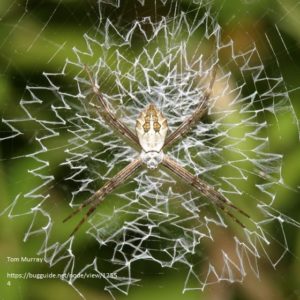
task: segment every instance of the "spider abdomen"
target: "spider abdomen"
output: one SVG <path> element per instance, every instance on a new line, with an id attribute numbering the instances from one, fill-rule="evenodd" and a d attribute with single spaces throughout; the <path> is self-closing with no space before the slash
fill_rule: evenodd
<path id="1" fill-rule="evenodd" d="M 136 130 L 140 145 L 145 153 L 152 152 L 159 153 L 164 145 L 165 140 L 168 128 L 167 121 L 162 114 L 156 107 L 154 104 L 150 104 L 140 115 L 136 122 Z"/>

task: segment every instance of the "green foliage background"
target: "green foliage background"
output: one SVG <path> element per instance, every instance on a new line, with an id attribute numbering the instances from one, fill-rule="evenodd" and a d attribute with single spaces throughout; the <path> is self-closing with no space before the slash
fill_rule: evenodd
<path id="1" fill-rule="evenodd" d="M 0 102 L 1 116 L 8 120 L 23 115 L 18 103 L 24 93 L 26 84 L 39 85 L 42 81 L 42 71 L 53 72 L 61 69 L 66 57 L 73 57 L 72 47 L 85 48 L 83 34 L 90 31 L 97 22 L 98 14 L 96 1 L 90 0 L 59 0 L 23 1 L 0 0 Z M 300 119 L 300 45 L 300 0 L 255 0 L 251 1 L 241 0 L 215 0 L 213 6 L 223 29 L 223 36 L 234 39 L 236 48 L 242 52 L 250 48 L 253 39 L 260 50 L 261 58 L 270 71 L 275 70 L 275 58 L 266 45 L 266 34 L 272 38 L 272 44 L 292 101 L 296 113 Z M 260 300 L 300 299 L 300 230 L 292 227 L 286 232 L 290 245 L 290 251 L 275 271 L 266 262 L 262 262 L 260 280 L 248 275 L 243 284 L 220 284 L 209 287 L 203 292 L 197 291 L 181 294 L 183 278 L 180 273 L 168 272 L 163 276 L 154 275 L 145 277 L 142 286 L 133 287 L 127 299 L 247 299 Z M 0 299 L 80 299 L 77 293 L 65 283 L 57 280 L 14 280 L 8 285 L 7 272 L 21 273 L 26 271 L 47 273 L 47 265 L 7 263 L 7 257 L 36 256 L 29 243 L 22 243 L 24 229 L 29 219 L 25 217 L 12 220 L 5 215 L 0 220 Z M 32 160 L 14 160 L 10 158 L 32 151 L 32 143 L 28 135 L 3 143 L 0 149 L 2 158 L 0 162 L 0 211 L 7 207 L 19 192 L 35 185 L 34 177 L 23 178 L 24 171 L 32 167 Z M 285 140 L 277 140 L 276 151 L 284 155 L 283 173 L 288 184 L 293 187 L 300 186 L 300 150 L 298 134 L 295 124 L 291 124 L 289 117 L 280 120 L 280 128 Z M 300 212 L 299 193 L 283 191 L 280 210 L 298 221 Z M 97 284 L 86 281 L 81 283 L 87 299 L 111 299 Z M 55 209 L 61 214 L 56 217 L 62 219 L 67 212 L 60 199 L 54 199 Z M 278 128 L 271 128 L 270 136 L 276 136 Z M 182 0 L 182 5 L 193 6 L 190 0 Z M 151 5 L 147 5 L 144 10 L 151 11 Z M 284 44 L 275 30 L 280 31 Z M 83 244 L 91 242 L 86 239 Z M 120 294 L 119 299 L 126 298 Z M 272 234 L 276 235 L 275 228 Z"/>

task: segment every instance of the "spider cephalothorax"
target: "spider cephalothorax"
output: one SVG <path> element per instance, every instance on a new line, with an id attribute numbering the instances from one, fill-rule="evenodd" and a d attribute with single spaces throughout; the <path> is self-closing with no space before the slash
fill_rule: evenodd
<path id="1" fill-rule="evenodd" d="M 149 169 L 154 169 L 161 165 L 179 177 L 185 182 L 194 188 L 211 201 L 213 205 L 221 209 L 231 218 L 242 227 L 246 227 L 233 215 L 233 211 L 237 212 L 250 219 L 248 214 L 234 205 L 217 190 L 199 177 L 195 176 L 177 162 L 167 155 L 163 154 L 163 149 L 171 146 L 183 136 L 197 122 L 207 113 L 209 105 L 209 101 L 216 74 L 216 67 L 213 68 L 212 78 L 207 89 L 205 91 L 193 113 L 185 119 L 177 129 L 167 135 L 168 129 L 167 120 L 154 104 L 148 105 L 145 110 L 141 113 L 136 122 L 136 134 L 116 117 L 109 107 L 94 81 L 91 73 L 86 66 L 85 70 L 88 75 L 93 91 L 99 102 L 98 112 L 101 117 L 107 122 L 109 126 L 122 136 L 129 140 L 131 144 L 141 151 L 140 155 L 125 167 L 110 180 L 105 183 L 102 187 L 86 200 L 63 221 L 66 221 L 79 212 L 86 206 L 90 206 L 87 212 L 71 234 L 73 235 L 104 199 L 106 195 L 110 193 L 131 176 L 136 171 L 146 164 Z"/>
<path id="2" fill-rule="evenodd" d="M 161 163 L 163 159 L 163 154 L 162 149 L 164 145 L 168 129 L 167 120 L 157 108 L 154 104 L 149 104 L 146 108 L 140 115 L 136 122 L 136 131 L 139 142 L 142 149 L 141 156 L 142 161 L 146 164 L 149 169 L 153 169 L 157 167 L 159 163 Z"/>

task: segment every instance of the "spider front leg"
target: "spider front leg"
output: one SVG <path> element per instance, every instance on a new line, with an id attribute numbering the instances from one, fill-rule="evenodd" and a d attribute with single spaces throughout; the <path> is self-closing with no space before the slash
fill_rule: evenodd
<path id="1" fill-rule="evenodd" d="M 77 225 L 71 234 L 71 236 L 75 234 L 82 225 L 88 218 L 96 209 L 101 202 L 103 201 L 105 196 L 110 193 L 131 176 L 142 164 L 142 160 L 139 158 L 132 162 L 124 168 L 111 179 L 107 182 L 97 191 L 90 198 L 86 200 L 75 210 L 67 217 L 62 221 L 65 222 L 70 219 L 88 205 L 92 205 L 87 212 L 81 220 Z"/>
<path id="2" fill-rule="evenodd" d="M 124 135 L 135 147 L 140 148 L 139 142 L 137 137 L 135 133 L 128 128 L 125 124 L 120 121 L 117 117 L 110 109 L 102 94 L 99 90 L 92 76 L 91 72 L 87 66 L 85 64 L 84 69 L 87 74 L 94 93 L 98 100 L 99 106 L 99 107 L 95 105 L 96 108 L 101 117 L 118 133 L 123 137 Z"/>
<path id="3" fill-rule="evenodd" d="M 196 123 L 207 113 L 208 109 L 208 103 L 212 92 L 213 86 L 215 82 L 217 70 L 217 65 L 215 65 L 213 69 L 211 79 L 209 85 L 209 86 L 204 93 L 204 94 L 203 98 L 201 98 L 197 107 L 193 113 L 183 121 L 183 123 L 174 131 L 168 135 L 166 139 L 164 144 L 164 148 L 170 146 L 175 143 L 178 139 L 188 131 L 189 131 L 192 126 Z"/>
<path id="4" fill-rule="evenodd" d="M 249 219 L 251 219 L 249 215 L 231 203 L 220 193 L 207 183 L 196 176 L 192 174 L 183 167 L 169 157 L 165 155 L 161 164 L 167 168 L 187 183 L 192 186 L 205 196 L 214 204 L 221 209 L 232 219 L 243 228 L 245 228 L 244 224 L 235 217 L 228 209 L 232 209 L 243 215 Z"/>

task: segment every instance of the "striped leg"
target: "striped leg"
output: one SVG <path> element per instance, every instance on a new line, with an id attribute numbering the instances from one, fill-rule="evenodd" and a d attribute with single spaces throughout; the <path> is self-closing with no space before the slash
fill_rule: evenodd
<path id="1" fill-rule="evenodd" d="M 167 137 L 165 141 L 164 148 L 171 146 L 173 144 L 181 137 L 190 130 L 191 127 L 195 124 L 207 113 L 208 109 L 208 103 L 211 96 L 213 86 L 215 81 L 217 70 L 217 64 L 213 69 L 212 73 L 212 77 L 208 88 L 205 92 L 203 97 L 199 103 L 197 107 L 193 113 L 183 121 L 183 122 L 176 130 L 171 133 Z"/>
<path id="2" fill-rule="evenodd" d="M 85 201 L 67 217 L 62 221 L 65 222 L 70 219 L 84 208 L 89 205 L 91 205 L 87 212 L 75 228 L 71 234 L 71 236 L 75 234 L 81 226 L 95 210 L 98 206 L 104 199 L 106 195 L 110 193 L 131 176 L 142 164 L 142 159 L 138 158 L 125 167 L 110 180 L 103 185 L 98 191 Z"/>
<path id="3" fill-rule="evenodd" d="M 91 72 L 87 66 L 85 66 L 84 69 L 85 70 L 87 74 L 94 93 L 96 96 L 98 100 L 99 106 L 95 106 L 98 112 L 105 121 L 118 133 L 123 137 L 124 136 L 132 143 L 137 147 L 140 148 L 139 142 L 137 137 L 135 133 L 128 128 L 124 123 L 122 123 L 110 109 L 102 94 L 99 90 L 96 84 L 93 79 Z"/>
<path id="4" fill-rule="evenodd" d="M 192 174 L 183 167 L 169 157 L 165 155 L 161 165 L 163 165 L 187 183 L 192 186 L 205 196 L 214 204 L 224 211 L 227 215 L 243 228 L 245 228 L 244 224 L 237 219 L 228 209 L 232 209 L 251 220 L 249 215 L 228 201 L 222 194 L 217 191 L 211 186 L 204 181 L 197 177 Z"/>

